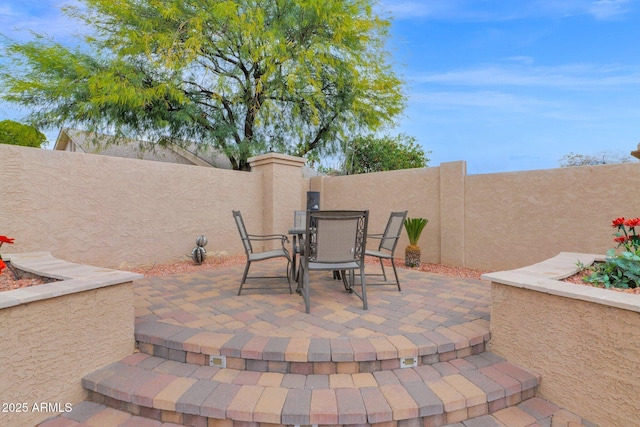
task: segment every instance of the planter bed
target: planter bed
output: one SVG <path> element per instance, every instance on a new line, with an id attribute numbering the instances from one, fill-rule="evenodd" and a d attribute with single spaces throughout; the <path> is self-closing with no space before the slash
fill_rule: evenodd
<path id="1" fill-rule="evenodd" d="M 485 274 L 482 278 L 492 282 L 491 340 L 489 350 L 541 375 L 542 380 L 538 390 L 540 396 L 600 425 L 624 427 L 637 424 L 640 411 L 640 401 L 634 397 L 640 395 L 640 372 L 636 369 L 640 357 L 640 295 L 619 292 L 560 281 L 578 271 L 577 260 L 587 266 L 603 257 L 596 254 L 562 253 L 555 257 L 535 265 L 515 270 Z"/>
<path id="2" fill-rule="evenodd" d="M 71 263 L 55 258 L 47 252 L 4 255 L 15 268 L 33 275 L 53 278 L 59 281 L 4 292 L 0 292 L 0 341 L 2 345 L 0 352 L 0 375 L 3 379 L 3 401 L 21 405 L 14 407 L 27 410 L 0 412 L 0 425 L 34 425 L 55 415 L 55 411 L 65 411 L 69 406 L 85 399 L 86 393 L 81 384 L 82 376 L 134 353 L 134 294 L 132 281 L 143 276 L 138 274 Z M 34 405 L 44 404 L 44 411 L 33 411 Z"/>

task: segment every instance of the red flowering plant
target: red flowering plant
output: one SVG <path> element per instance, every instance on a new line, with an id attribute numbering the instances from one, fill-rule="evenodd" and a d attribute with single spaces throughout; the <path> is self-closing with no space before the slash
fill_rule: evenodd
<path id="1" fill-rule="evenodd" d="M 13 243 L 15 239 L 14 238 L 10 238 L 6 236 L 0 235 L 0 248 L 4 243 L 13 244 Z M 7 267 L 2 258 L 0 254 L 0 273 L 1 273 L 3 269 Z"/>
<path id="2" fill-rule="evenodd" d="M 612 221 L 612 227 L 618 228 L 618 232 L 615 235 L 614 241 L 618 243 L 618 248 L 623 247 L 624 251 L 637 252 L 640 248 L 640 236 L 637 235 L 635 228 L 640 225 L 640 218 L 628 219 L 621 217 Z"/>
<path id="3" fill-rule="evenodd" d="M 603 286 L 606 288 L 614 287 L 619 288 L 633 288 L 640 287 L 640 237 L 636 232 L 636 227 L 640 227 L 640 218 L 628 219 L 620 217 L 612 221 L 612 227 L 617 228 L 617 232 L 614 235 L 614 242 L 618 243 L 618 249 L 622 248 L 620 252 L 616 252 L 616 249 L 610 249 L 607 253 L 606 259 L 604 263 L 596 263 L 591 268 L 591 273 L 582 279 L 586 282 Z"/>

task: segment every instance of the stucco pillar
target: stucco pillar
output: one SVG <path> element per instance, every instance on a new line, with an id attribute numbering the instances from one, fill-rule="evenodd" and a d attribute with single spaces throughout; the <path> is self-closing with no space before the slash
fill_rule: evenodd
<path id="1" fill-rule="evenodd" d="M 286 234 L 293 223 L 293 211 L 301 208 L 301 195 L 306 182 L 302 175 L 302 168 L 307 160 L 303 158 L 275 153 L 269 153 L 248 159 L 252 172 L 261 174 L 263 195 L 262 199 L 263 213 L 262 229 L 264 234 Z"/>
<path id="2" fill-rule="evenodd" d="M 441 263 L 445 265 L 456 266 L 465 266 L 465 191 L 466 161 L 457 161 L 455 162 L 448 162 L 440 164 L 440 207 L 441 227 L 440 231 L 441 237 Z"/>

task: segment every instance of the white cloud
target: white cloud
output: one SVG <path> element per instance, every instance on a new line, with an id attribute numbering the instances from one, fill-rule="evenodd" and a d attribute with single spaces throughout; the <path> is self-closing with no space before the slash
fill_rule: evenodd
<path id="1" fill-rule="evenodd" d="M 593 89 L 640 85 L 640 70 L 611 66 L 599 66 L 587 64 L 574 64 L 554 67 L 507 67 L 499 65 L 488 65 L 470 69 L 444 72 L 440 73 L 424 73 L 411 76 L 410 80 L 419 83 L 427 83 L 451 85 L 492 87 L 505 86 L 536 87 L 549 87 L 571 89 Z"/>
<path id="2" fill-rule="evenodd" d="M 56 0 L 34 1 L 30 0 L 19 2 L 15 0 L 11 0 L 11 2 L 0 7 L 0 32 L 13 39 L 24 41 L 32 38 L 31 31 L 44 34 L 53 38 L 57 41 L 77 41 L 73 35 L 83 30 L 83 24 L 64 15 L 61 10 L 62 5 L 77 4 L 77 0 L 60 1 Z"/>
<path id="3" fill-rule="evenodd" d="M 627 12 L 630 0 L 599 0 L 592 2 L 588 9 L 588 13 L 592 14 L 596 19 L 609 19 L 623 14 Z"/>
<path id="4" fill-rule="evenodd" d="M 507 58 L 507 60 L 516 63 L 521 63 L 527 65 L 532 65 L 535 61 L 533 57 L 527 56 L 515 56 Z"/>
<path id="5" fill-rule="evenodd" d="M 610 19 L 621 16 L 629 11 L 631 6 L 637 0 L 520 0 L 516 2 L 494 1 L 486 1 L 482 2 L 467 0 L 432 0 L 428 1 L 408 0 L 401 1 L 383 0 L 380 6 L 383 14 L 389 14 L 397 19 L 426 19 L 478 22 L 501 21 L 534 17 L 560 18 L 572 16 L 589 14 L 600 20 Z"/>
<path id="6" fill-rule="evenodd" d="M 436 0 L 428 2 L 420 1 L 397 1 L 389 0 L 381 2 L 380 9 L 384 15 L 390 14 L 393 17 L 398 19 L 415 18 L 421 18 L 429 16 L 439 16 L 456 7 L 454 5 L 455 1 L 448 1 Z"/>
<path id="7" fill-rule="evenodd" d="M 496 91 L 481 90 L 469 92 L 439 91 L 413 92 L 410 96 L 411 101 L 419 104 L 426 105 L 439 109 L 476 108 L 486 108 L 496 110 L 501 110 L 507 112 L 520 112 L 529 111 L 532 109 L 546 109 L 559 107 L 557 103 L 544 100 L 533 97 Z"/>
<path id="8" fill-rule="evenodd" d="M 427 1 L 409 0 L 383 0 L 380 5 L 380 11 L 385 15 L 389 14 L 396 19 L 423 19 L 425 18 L 437 20 L 468 21 L 488 21 L 509 19 L 515 14 L 519 13 L 520 8 L 507 6 L 500 2 L 497 3 L 497 7 L 479 7 L 473 4 L 475 2 L 468 0 L 431 0 Z"/>

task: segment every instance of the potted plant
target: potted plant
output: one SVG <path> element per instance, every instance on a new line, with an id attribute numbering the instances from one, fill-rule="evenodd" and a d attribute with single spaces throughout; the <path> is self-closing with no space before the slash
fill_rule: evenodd
<path id="1" fill-rule="evenodd" d="M 407 218 L 404 222 L 405 229 L 406 229 L 410 244 L 405 248 L 405 265 L 409 267 L 415 267 L 420 266 L 421 250 L 417 243 L 424 228 L 429 220 L 422 218 Z"/>

